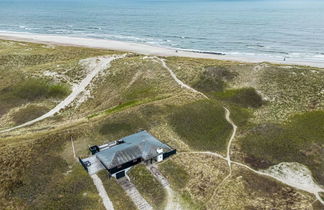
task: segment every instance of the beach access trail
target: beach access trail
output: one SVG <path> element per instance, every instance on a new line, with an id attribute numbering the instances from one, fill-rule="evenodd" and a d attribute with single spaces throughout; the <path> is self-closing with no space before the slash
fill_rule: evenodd
<path id="1" fill-rule="evenodd" d="M 89 58 L 80 61 L 88 70 L 89 73 L 86 76 L 79 84 L 74 87 L 70 95 L 68 96 L 51 110 L 43 115 L 37 118 L 17 126 L 2 130 L 0 130 L 0 133 L 3 133 L 8 132 L 13 130 L 31 125 L 35 123 L 43 120 L 54 115 L 71 104 L 86 88 L 97 75 L 101 72 L 111 67 L 111 62 L 117 59 L 123 58 L 127 55 L 125 54 L 122 55 L 104 56 Z"/>
<path id="2" fill-rule="evenodd" d="M 230 117 L 230 111 L 225 107 L 223 107 L 225 111 L 225 119 L 230 123 L 233 128 L 232 134 L 228 142 L 227 148 L 226 157 L 218 153 L 209 151 L 203 152 L 187 152 L 177 153 L 180 154 L 190 153 L 193 154 L 203 154 L 212 155 L 227 161 L 229 168 L 229 173 L 214 190 L 214 194 L 216 193 L 218 188 L 230 177 L 232 173 L 232 169 L 231 165 L 235 164 L 245 168 L 251 171 L 256 174 L 269 177 L 274 179 L 282 183 L 290 186 L 299 190 L 305 191 L 315 195 L 316 199 L 324 205 L 324 201 L 319 194 L 324 192 L 324 189 L 319 185 L 314 182 L 310 174 L 291 174 L 291 176 L 295 176 L 295 180 L 290 179 L 290 174 L 287 174 L 287 176 L 278 176 L 266 171 L 259 171 L 252 168 L 247 165 L 231 160 L 231 146 L 232 142 L 235 138 L 236 133 L 237 131 L 237 127 Z M 177 77 L 173 71 L 167 65 L 164 59 L 160 58 L 154 56 L 150 58 L 161 63 L 163 67 L 167 69 L 171 76 L 181 87 L 187 89 L 193 93 L 201 95 L 205 98 L 209 100 L 209 97 L 203 93 L 191 87 L 183 82 L 179 79 Z M 289 172 L 289 168 L 285 171 Z"/>

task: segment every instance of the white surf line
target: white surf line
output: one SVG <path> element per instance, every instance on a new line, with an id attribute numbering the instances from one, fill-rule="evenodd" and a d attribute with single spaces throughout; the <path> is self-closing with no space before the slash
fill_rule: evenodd
<path id="1" fill-rule="evenodd" d="M 112 203 L 108 196 L 107 192 L 106 191 L 100 178 L 95 174 L 94 173 L 91 177 L 96 187 L 98 192 L 99 192 L 99 196 L 100 196 L 103 202 L 104 206 L 106 210 L 114 210 L 113 204 Z"/>
<path id="2" fill-rule="evenodd" d="M 40 121 L 52 116 L 60 111 L 72 103 L 80 93 L 84 91 L 86 87 L 90 84 L 94 77 L 96 76 L 102 71 L 110 67 L 111 62 L 117 59 L 123 58 L 127 55 L 125 54 L 121 55 L 109 56 L 104 56 L 87 59 L 89 67 L 94 67 L 81 82 L 75 87 L 73 89 L 72 93 L 68 96 L 55 107 L 51 110 L 45 114 L 35 119 L 14 127 L 8 129 L 2 130 L 0 132 L 1 133 L 7 132 L 33 124 Z"/>
<path id="3" fill-rule="evenodd" d="M 248 166 L 244 164 L 237 162 L 231 161 L 230 156 L 230 150 L 231 144 L 234 138 L 235 138 L 237 127 L 230 118 L 230 112 L 226 107 L 222 107 L 224 108 L 226 112 L 225 116 L 227 121 L 233 126 L 233 132 L 231 136 L 230 140 L 227 146 L 227 154 L 225 158 L 221 155 L 217 153 L 211 152 L 191 152 L 194 153 L 208 154 L 213 155 L 225 160 L 228 162 L 230 172 L 221 183 L 222 183 L 228 178 L 231 176 L 231 163 L 235 163 L 236 164 L 244 167 L 248 169 L 257 174 L 267 176 L 277 180 L 281 182 L 282 183 L 297 189 L 309 192 L 309 193 L 314 194 L 317 199 L 323 204 L 324 204 L 324 202 L 319 193 L 324 192 L 323 188 L 322 190 L 309 190 L 293 184 L 292 183 L 288 183 L 284 180 L 269 174 L 255 170 Z M 193 92 L 198 93 L 202 95 L 207 99 L 209 99 L 206 95 L 200 92 L 185 84 L 180 80 L 176 77 L 175 73 L 167 66 L 164 60 L 160 58 L 154 57 L 155 58 L 159 60 L 162 64 L 170 73 L 173 79 L 182 87 L 186 88 L 192 91 Z M 184 152 L 187 153 L 191 153 L 189 152 Z"/>

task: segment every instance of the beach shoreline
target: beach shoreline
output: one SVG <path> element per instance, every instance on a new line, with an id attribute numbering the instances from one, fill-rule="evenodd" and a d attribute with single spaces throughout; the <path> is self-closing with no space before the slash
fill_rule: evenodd
<path id="1" fill-rule="evenodd" d="M 211 53 L 199 51 L 189 50 L 175 49 L 164 47 L 153 46 L 144 44 L 121 41 L 102 39 L 88 38 L 67 36 L 38 34 L 15 32 L 0 32 L 0 39 L 7 40 L 16 41 L 20 41 L 36 43 L 59 45 L 68 46 L 73 46 L 95 48 L 135 53 L 147 55 L 163 56 L 167 57 L 172 56 L 196 58 L 201 58 L 221 60 L 233 61 L 249 63 L 255 63 L 268 62 L 276 64 L 291 65 L 295 65 L 310 66 L 315 67 L 324 68 L 324 59 L 322 62 L 316 61 L 301 61 L 292 59 L 276 58 L 271 57 L 251 56 L 236 56 L 219 53 Z"/>

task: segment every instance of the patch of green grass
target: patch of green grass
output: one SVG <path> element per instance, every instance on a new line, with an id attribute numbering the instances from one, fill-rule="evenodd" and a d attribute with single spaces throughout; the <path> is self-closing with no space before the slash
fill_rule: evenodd
<path id="1" fill-rule="evenodd" d="M 102 114 L 107 115 L 125 110 L 130 108 L 133 107 L 141 105 L 147 103 L 164 99 L 168 97 L 169 96 L 158 96 L 160 97 L 149 98 L 141 100 L 134 100 L 119 104 L 119 105 L 112 107 L 103 111 L 92 114 L 87 117 L 87 118 L 92 119 L 90 118 L 96 117 Z"/>
<path id="2" fill-rule="evenodd" d="M 109 118 L 101 123 L 98 130 L 100 134 L 108 137 L 108 136 L 112 138 L 119 138 L 125 136 L 127 136 L 140 130 L 149 129 L 149 124 L 141 117 L 137 114 L 133 113 L 125 113 L 116 118 Z"/>
<path id="3" fill-rule="evenodd" d="M 12 88 L 13 90 L 13 94 L 17 97 L 31 101 L 36 100 L 42 98 L 62 98 L 69 94 L 70 90 L 68 86 L 63 84 L 53 84 L 47 80 L 41 79 L 32 78 L 25 81 Z"/>
<path id="4" fill-rule="evenodd" d="M 166 193 L 163 187 L 156 179 L 148 170 L 144 165 L 140 164 L 132 168 L 129 172 L 129 177 L 143 197 L 152 205 L 154 209 L 163 209 L 166 199 Z"/>
<path id="5" fill-rule="evenodd" d="M 28 105 L 28 106 L 14 113 L 12 117 L 14 122 L 17 124 L 21 124 L 34 119 L 46 113 L 49 109 L 46 107 L 34 105 Z"/>
<path id="6" fill-rule="evenodd" d="M 98 175 L 101 179 L 109 197 L 113 204 L 114 209 L 119 210 L 137 209 L 136 208 L 136 206 L 117 182 L 115 178 L 109 178 L 107 175 L 107 174 L 106 170 L 99 172 Z"/>
<path id="7" fill-rule="evenodd" d="M 80 132 L 59 132 L 61 133 L 47 134 L 45 136 L 31 137 L 27 139 L 13 139 L 5 142 L 1 141 L 1 147 L 0 164 L 4 167 L 0 174 L 0 196 L 6 200 L 4 201 L 0 199 L 0 203 L 11 209 L 103 209 L 100 199 L 91 179 L 79 163 L 68 165 L 61 155 L 64 144 L 70 140 L 72 135 L 76 139 Z"/>
<path id="8" fill-rule="evenodd" d="M 76 165 L 69 173 L 60 179 L 51 182 L 48 187 L 47 191 L 38 198 L 38 202 L 32 204 L 28 209 L 68 209 L 85 209 L 104 209 L 103 205 L 99 201 L 98 197 L 97 192 L 91 179 L 87 172 L 83 168 L 81 165 Z"/>
<path id="9" fill-rule="evenodd" d="M 183 204 L 187 209 L 196 210 L 205 210 L 207 209 L 204 204 L 204 203 L 196 201 L 193 200 L 192 197 L 188 191 L 183 191 L 181 194 L 181 199 L 183 200 Z"/>
<path id="10" fill-rule="evenodd" d="M 238 127 L 242 127 L 248 124 L 248 121 L 249 119 L 252 115 L 251 111 L 249 109 L 240 107 L 236 105 L 231 105 L 228 107 L 230 111 L 231 112 L 230 117 L 233 121 Z"/>
<path id="11" fill-rule="evenodd" d="M 281 162 L 298 162 L 306 165 L 311 169 L 316 180 L 323 184 L 324 182 L 324 166 L 322 163 L 323 152 L 322 148 L 324 143 L 324 111 L 315 111 L 296 115 L 289 120 L 285 125 L 277 125 L 269 124 L 259 125 L 250 130 L 248 134 L 240 141 L 243 151 L 249 155 L 247 162 L 256 167 L 267 167 L 273 164 L 277 164 Z"/>
<path id="12" fill-rule="evenodd" d="M 172 127 L 183 139 L 187 144 L 195 150 L 214 151 L 224 151 L 226 147 L 228 138 L 230 133 L 232 129 L 231 125 L 226 121 L 223 107 L 216 103 L 212 101 L 205 100 L 201 100 L 196 102 L 173 108 L 172 112 L 170 115 L 169 120 Z"/>
<path id="13" fill-rule="evenodd" d="M 262 106 L 263 102 L 262 97 L 256 92 L 254 88 L 243 88 L 241 89 L 232 89 L 221 92 L 215 92 L 213 95 L 218 99 L 241 106 L 242 107 L 248 108 L 249 107 L 254 108 L 258 108 Z"/>
<path id="14" fill-rule="evenodd" d="M 6 88 L 0 90 L 0 115 L 5 113 L 12 108 L 23 104 L 24 103 L 31 102 L 42 99 L 53 98 L 62 98 L 66 96 L 70 93 L 70 89 L 67 85 L 58 83 L 52 83 L 46 80 L 42 79 L 31 78 L 22 82 Z"/>
<path id="15" fill-rule="evenodd" d="M 160 164 L 159 163 L 159 168 L 164 176 L 167 178 L 171 185 L 173 189 L 179 190 L 185 187 L 189 179 L 189 174 L 180 166 L 171 160 L 167 160 Z"/>
<path id="16" fill-rule="evenodd" d="M 225 86 L 225 81 L 232 80 L 236 75 L 236 74 L 230 71 L 227 67 L 221 66 L 206 66 L 203 72 L 200 76 L 199 80 L 195 83 L 193 85 L 194 88 L 204 92 L 224 91 L 223 90 Z"/>

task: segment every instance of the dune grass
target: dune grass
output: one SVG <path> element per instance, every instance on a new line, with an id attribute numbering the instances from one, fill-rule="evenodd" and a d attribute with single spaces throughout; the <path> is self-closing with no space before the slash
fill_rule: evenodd
<path id="1" fill-rule="evenodd" d="M 1 184 L 0 189 L 0 205 L 8 207 L 8 209 L 103 209 L 100 199 L 91 179 L 82 166 L 75 162 L 70 166 L 61 155 L 64 143 L 70 141 L 70 137 L 74 135 L 72 132 L 59 132 L 61 133 L 49 134 L 44 136 L 18 140 L 14 139 L 7 143 L 1 142 L 1 148 L 0 163 L 4 168 L 0 172 L 0 180 Z M 78 134 L 73 137 L 76 138 Z"/>
<path id="2" fill-rule="evenodd" d="M 183 189 L 186 185 L 188 183 L 189 175 L 184 169 L 173 161 L 169 159 L 159 164 L 159 168 L 162 174 L 165 175 L 172 187 L 174 189 L 178 191 L 181 189 Z"/>
<path id="3" fill-rule="evenodd" d="M 109 197 L 109 198 L 113 204 L 114 209 L 117 210 L 121 210 L 136 209 L 136 207 L 135 205 L 122 188 L 117 182 L 115 178 L 109 178 L 106 170 L 104 170 L 100 172 L 99 171 L 98 175 L 101 179 Z"/>
<path id="4" fill-rule="evenodd" d="M 313 112 L 307 112 L 293 116 L 288 123 L 283 125 L 279 124 L 265 124 L 254 127 L 249 132 L 240 142 L 243 151 L 249 155 L 248 162 L 256 167 L 267 167 L 271 165 L 286 161 L 287 162 L 298 162 L 304 164 L 310 168 L 317 181 L 319 181 L 322 185 L 324 182 L 324 165 L 322 164 L 323 154 L 322 148 L 324 143 L 324 111 L 315 111 Z M 260 164 L 261 162 L 265 164 Z"/>
<path id="5" fill-rule="evenodd" d="M 213 95 L 214 96 L 218 99 L 237 105 L 244 108 L 258 108 L 262 106 L 263 102 L 262 97 L 258 94 L 254 88 L 244 88 L 240 89 L 230 89 L 225 91 L 219 92 L 214 92 Z"/>
<path id="6" fill-rule="evenodd" d="M 47 107 L 34 105 L 29 105 L 26 107 L 21 109 L 14 113 L 12 117 L 14 122 L 18 125 L 34 119 L 44 114 L 49 110 Z"/>
<path id="7" fill-rule="evenodd" d="M 143 164 L 141 164 L 132 168 L 129 172 L 129 177 L 143 197 L 151 204 L 154 209 L 163 209 L 166 199 L 166 193 L 163 187 L 150 172 L 146 168 Z"/>
<path id="8" fill-rule="evenodd" d="M 225 113 L 223 107 L 215 102 L 205 100 L 201 100 L 196 102 L 173 108 L 174 109 L 171 113 L 169 119 L 170 123 L 172 127 L 183 139 L 192 149 L 196 150 L 219 151 L 224 151 L 226 147 L 228 138 L 232 128 L 225 118 Z"/>
<path id="9" fill-rule="evenodd" d="M 0 110 L 1 108 L 0 115 L 5 113 L 12 108 L 26 103 L 35 102 L 33 101 L 48 99 L 53 98 L 60 99 L 68 95 L 71 91 L 69 86 L 65 84 L 59 83 L 53 83 L 47 80 L 39 78 L 38 79 L 34 78 L 31 78 L 16 84 L 0 90 Z"/>

